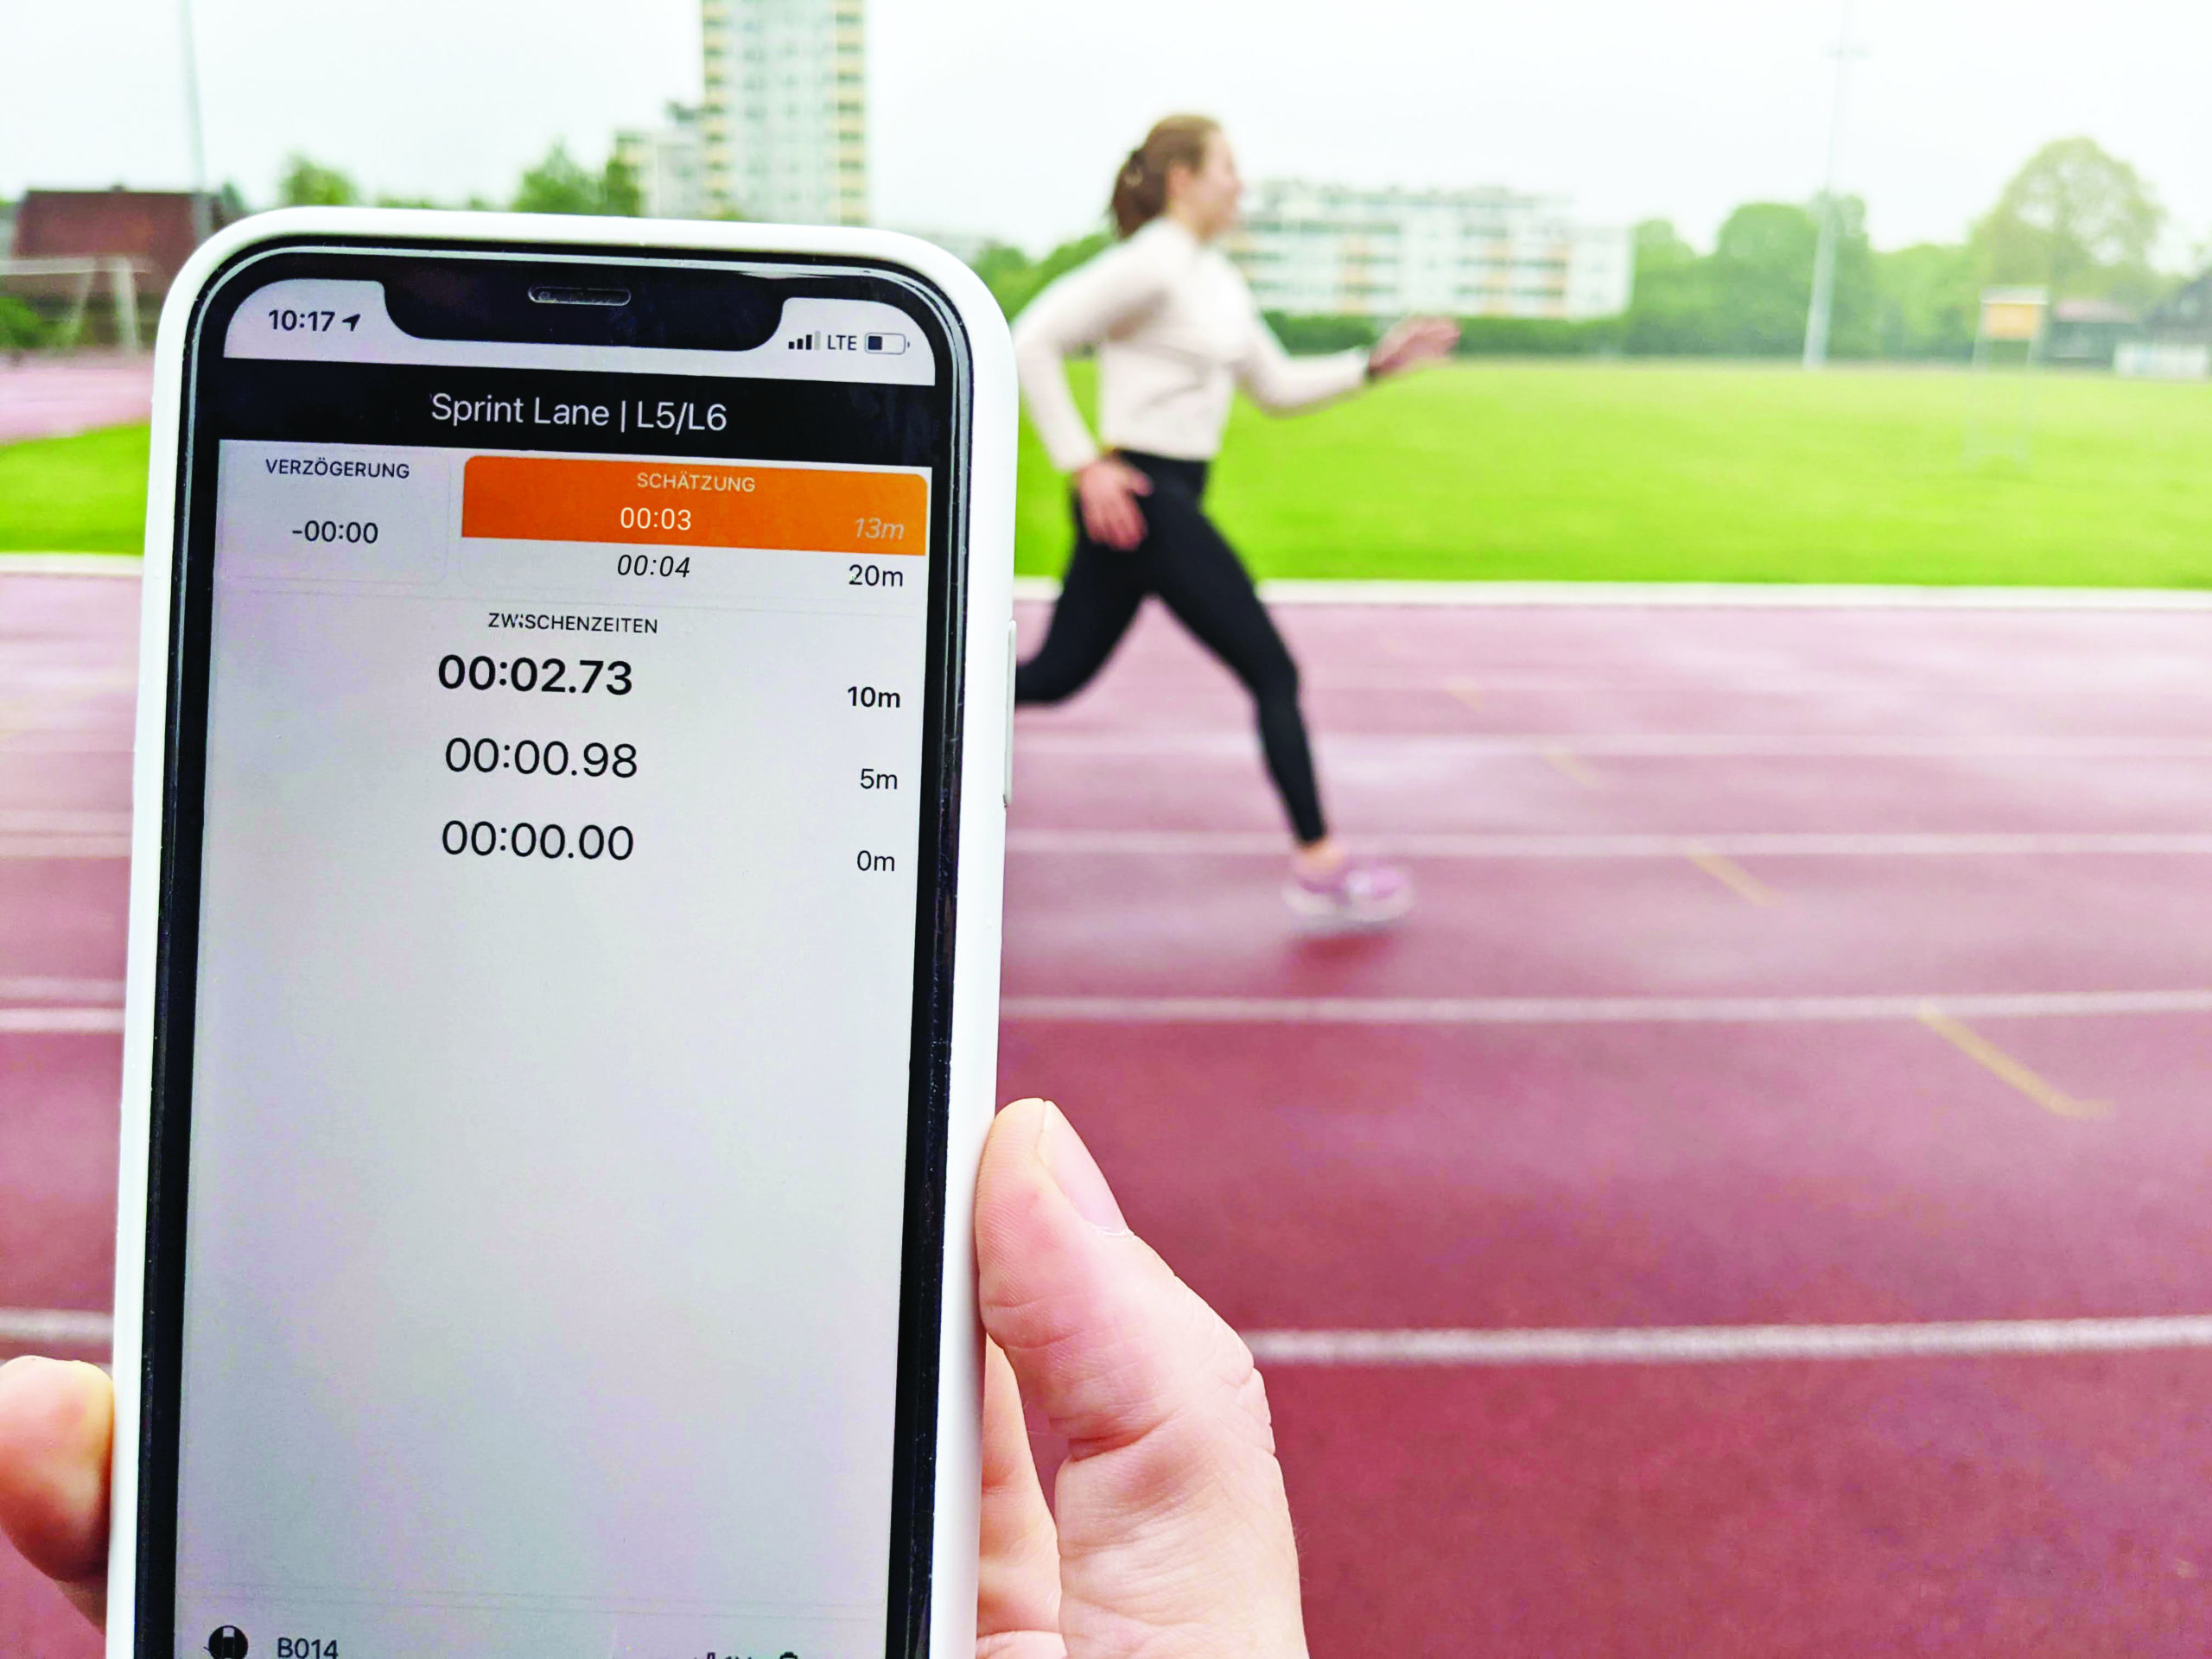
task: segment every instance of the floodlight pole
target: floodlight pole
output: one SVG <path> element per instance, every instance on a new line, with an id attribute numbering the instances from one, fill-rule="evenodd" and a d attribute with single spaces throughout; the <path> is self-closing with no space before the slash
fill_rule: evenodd
<path id="1" fill-rule="evenodd" d="M 1835 194 L 1844 126 L 1849 64 L 1853 54 L 1850 45 L 1851 0 L 1844 0 L 1839 42 L 1835 50 L 1836 71 L 1825 182 L 1819 203 L 1820 220 L 1812 289 L 1802 360 L 1806 370 L 1820 370 L 1827 361 L 1833 298 L 1834 269 L 1840 231 Z"/>
<path id="2" fill-rule="evenodd" d="M 183 78 L 192 186 L 192 216 L 195 244 L 205 241 L 212 232 L 211 212 L 207 195 L 204 137 L 191 0 L 178 0 L 181 39 Z"/>

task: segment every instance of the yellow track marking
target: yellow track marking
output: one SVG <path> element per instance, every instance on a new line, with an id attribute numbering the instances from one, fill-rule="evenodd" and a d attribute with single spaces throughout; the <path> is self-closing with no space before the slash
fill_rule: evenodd
<path id="1" fill-rule="evenodd" d="M 1446 682 L 1446 691 L 1471 709 L 1479 707 L 1480 691 L 1478 683 L 1472 680 L 1456 679 Z"/>
<path id="2" fill-rule="evenodd" d="M 1556 770 L 1584 786 L 1595 789 L 1604 787 L 1603 780 L 1565 746 L 1548 743 L 1541 751 L 1541 758 Z"/>
<path id="3" fill-rule="evenodd" d="M 1732 860 L 1700 844 L 1694 843 L 1686 855 L 1694 865 L 1746 900 L 1762 907 L 1772 907 L 1778 900 L 1776 892 Z"/>
<path id="4" fill-rule="evenodd" d="M 1972 1029 L 1945 1014 L 1936 1003 L 1923 1003 L 1918 1014 L 1919 1022 L 2050 1114 L 2069 1119 L 2099 1119 L 2112 1116 L 2114 1108 L 2110 1102 L 2076 1099 L 2056 1087 Z"/>

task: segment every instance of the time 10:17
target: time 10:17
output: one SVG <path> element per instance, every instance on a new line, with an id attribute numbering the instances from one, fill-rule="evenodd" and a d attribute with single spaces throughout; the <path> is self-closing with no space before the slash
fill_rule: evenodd
<path id="1" fill-rule="evenodd" d="M 360 313 L 340 316 L 334 310 L 301 310 L 286 308 L 270 309 L 267 314 L 273 328 L 280 332 L 329 332 L 340 323 L 349 331 L 356 330 L 361 319 Z"/>

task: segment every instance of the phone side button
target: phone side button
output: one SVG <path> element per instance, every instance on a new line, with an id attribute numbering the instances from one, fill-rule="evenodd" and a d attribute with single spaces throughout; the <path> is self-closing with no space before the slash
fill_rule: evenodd
<path id="1" fill-rule="evenodd" d="M 1015 699 L 1014 689 L 1017 664 L 1017 636 L 1015 624 L 1010 620 L 1007 632 L 1005 692 L 1005 721 L 1003 755 L 1002 805 L 1010 808 L 1013 776 L 1012 753 Z"/>

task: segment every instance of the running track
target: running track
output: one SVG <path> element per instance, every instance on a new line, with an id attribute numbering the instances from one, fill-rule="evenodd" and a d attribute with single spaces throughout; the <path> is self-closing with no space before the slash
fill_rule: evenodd
<path id="1" fill-rule="evenodd" d="M 34 356 L 12 361 L 0 355 L 0 443 L 61 435 L 123 423 L 145 421 L 149 416 L 153 374 L 151 355 L 105 352 L 83 352 L 63 357 Z"/>
<path id="2" fill-rule="evenodd" d="M 1233 688 L 1156 615 L 1084 701 L 1022 718 L 1017 747 L 1002 1093 L 1050 1093 L 1084 1127 L 1137 1226 L 1262 1351 L 1300 1528 L 1318 1654 L 2202 1653 L 2209 1643 L 2212 1466 L 2212 616 L 2201 613 L 1313 607 L 1287 610 L 1341 825 L 1414 864 L 1423 902 L 1389 938 L 1301 937 L 1276 901 L 1276 823 Z M 0 593 L 0 1308 L 98 1312 L 106 1300 L 124 870 L 131 582 L 17 575 Z M 0 1568 L 0 1652 L 59 1659 L 94 1651 L 16 1566 Z"/>

